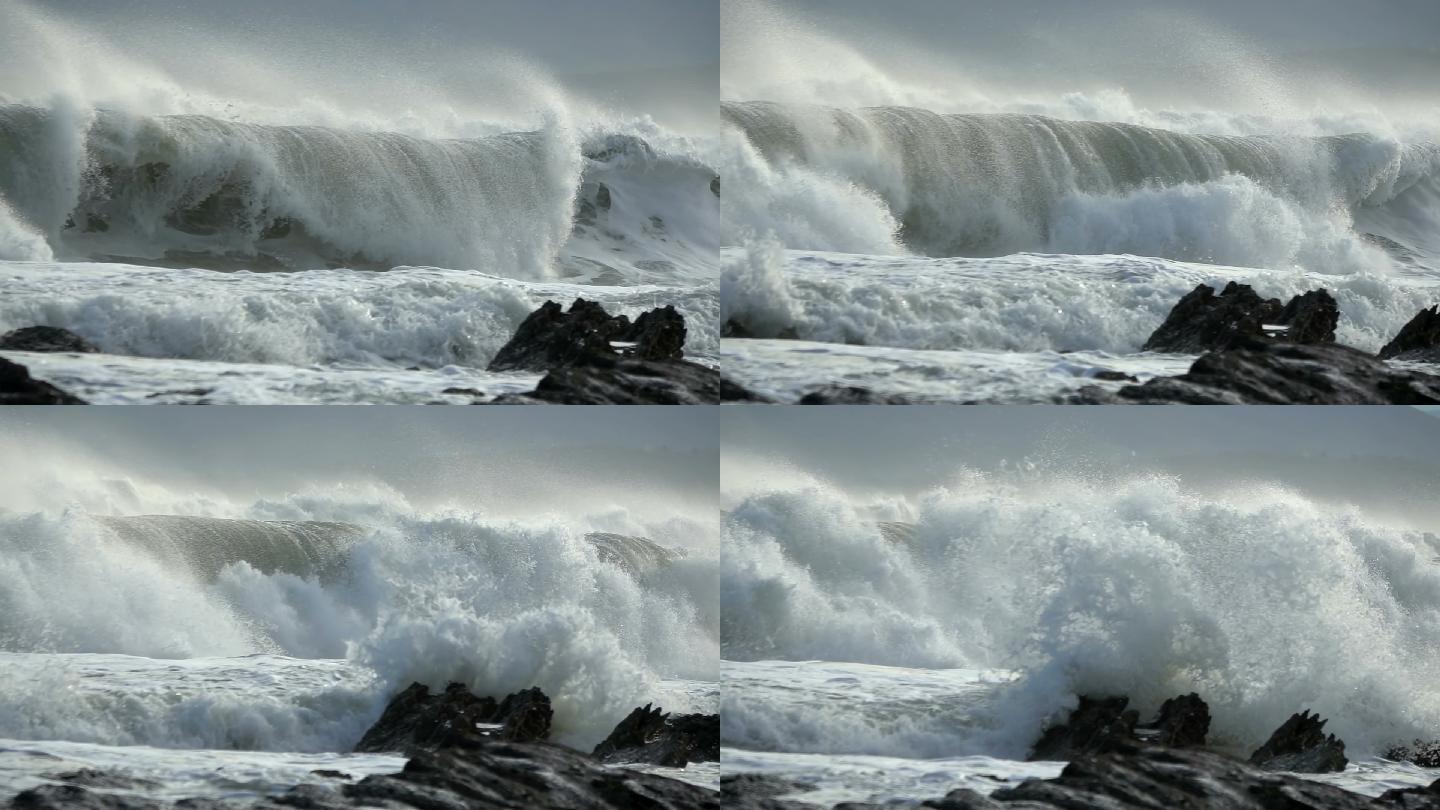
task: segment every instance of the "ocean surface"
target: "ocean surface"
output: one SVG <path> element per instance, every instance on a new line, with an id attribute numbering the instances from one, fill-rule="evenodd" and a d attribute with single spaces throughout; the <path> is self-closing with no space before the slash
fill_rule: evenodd
<path id="1" fill-rule="evenodd" d="M 1380 758 L 1389 746 L 1428 737 L 1440 717 L 1431 677 L 1439 648 L 1440 576 L 1436 537 L 1403 521 L 1264 481 L 1233 482 L 1199 491 L 1168 475 L 1091 476 L 1028 468 L 1006 473 L 959 472 L 949 485 L 912 497 L 853 495 L 816 481 L 780 486 L 761 482 L 731 498 L 723 517 L 722 735 L 724 770 L 771 773 L 814 788 L 792 797 L 826 806 L 842 800 L 919 802 L 961 786 L 985 792 L 1019 781 L 1056 775 L 1064 763 L 1024 761 L 1043 728 L 1066 717 L 1078 695 L 1127 695 L 1145 723 L 1168 697 L 1197 691 L 1213 715 L 1208 746 L 1245 757 L 1291 714 L 1308 708 L 1328 718 L 1327 730 L 1344 740 L 1351 764 L 1343 773 L 1306 776 L 1367 794 L 1434 782 L 1440 772 Z"/>
<path id="2" fill-rule="evenodd" d="M 460 388 L 489 395 L 531 388 L 538 375 L 486 373 L 485 364 L 542 301 L 586 298 L 629 316 L 671 303 L 687 318 L 687 354 L 701 363 L 717 364 L 718 191 L 706 141 L 672 133 L 651 121 L 573 120 L 552 109 L 534 129 L 512 131 L 500 122 L 468 122 L 463 136 L 412 122 L 407 133 L 384 130 L 389 122 L 360 121 L 322 126 L 186 114 L 149 114 L 58 101 L 40 104 L 7 99 L 0 92 L 0 331 L 37 324 L 68 328 L 102 349 L 100 354 L 16 358 L 44 378 L 92 402 L 338 403 L 470 401 L 443 391 Z"/>
<path id="3" fill-rule="evenodd" d="M 930 110 L 903 106 L 840 107 L 741 99 L 722 102 L 722 172 L 728 178 L 722 214 L 721 322 L 734 327 L 720 349 L 728 375 L 752 389 L 784 398 L 832 382 L 929 399 L 1007 402 L 1050 401 L 1094 380 L 1096 372 L 1120 372 L 1140 379 L 1183 371 L 1194 357 L 1141 354 L 1140 347 L 1182 295 L 1200 284 L 1246 283 L 1264 296 L 1282 298 L 1323 286 L 1340 302 L 1339 341 L 1374 352 L 1420 309 L 1436 303 L 1440 281 L 1440 128 L 1419 113 L 1416 121 L 1326 113 L 1298 121 L 1215 110 L 1141 110 L 1121 94 L 974 112 Z"/>
<path id="4" fill-rule="evenodd" d="M 535 684 L 551 697 L 555 715 L 551 740 L 587 751 L 634 707 L 653 701 L 668 711 L 716 712 L 715 608 L 703 600 L 717 563 L 700 551 L 656 555 L 651 545 L 596 537 L 581 529 L 554 522 L 525 523 L 462 513 L 427 514 L 352 495 L 258 502 L 222 518 L 175 515 L 99 516 L 81 510 L 0 513 L 0 793 L 7 796 L 80 768 L 118 770 L 154 783 L 132 792 L 166 798 L 275 795 L 298 783 L 339 784 L 316 770 L 338 771 L 355 778 L 400 770 L 402 756 L 349 753 L 395 692 L 417 680 L 437 688 L 458 680 L 480 695 L 503 695 Z M 650 771 L 712 787 L 719 785 L 717 763 Z"/>

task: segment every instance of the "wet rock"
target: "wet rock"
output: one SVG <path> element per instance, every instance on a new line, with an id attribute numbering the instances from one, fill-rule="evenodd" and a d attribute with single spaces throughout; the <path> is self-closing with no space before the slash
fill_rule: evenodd
<path id="1" fill-rule="evenodd" d="M 1280 313 L 1276 323 L 1287 326 L 1282 338 L 1287 342 L 1310 345 L 1334 343 L 1339 314 L 1337 301 L 1324 289 L 1307 292 L 1291 299 Z"/>
<path id="2" fill-rule="evenodd" d="M 512 338 L 496 355 L 487 368 L 491 371 L 529 370 L 545 371 L 622 357 L 645 361 L 680 361 L 687 332 L 683 316 L 670 305 L 645 312 L 633 323 L 625 315 L 611 316 L 597 303 L 577 298 L 565 312 L 557 302 L 547 301 L 523 321 Z"/>
<path id="3" fill-rule="evenodd" d="M 322 778 L 349 781 L 354 777 L 344 772 L 331 769 L 315 769 L 310 771 L 311 774 Z"/>
<path id="4" fill-rule="evenodd" d="M 1428 309 L 1423 309 L 1403 327 L 1395 337 L 1380 350 L 1379 357 L 1383 359 L 1395 359 L 1412 361 L 1440 363 L 1440 306 L 1435 306 Z"/>
<path id="5" fill-rule="evenodd" d="M 97 347 L 78 335 L 63 328 L 47 326 L 31 326 L 13 330 L 0 336 L 0 350 L 39 352 L 84 353 L 96 353 L 100 351 Z"/>
<path id="6" fill-rule="evenodd" d="M 1064 724 L 1053 726 L 1046 730 L 1034 747 L 1029 757 L 1030 761 L 1056 761 L 1073 759 L 1077 754 L 1101 752 L 1133 743 L 1139 713 L 1128 707 L 1128 697 L 1092 698 L 1082 695 L 1076 708 Z"/>
<path id="7" fill-rule="evenodd" d="M 1168 747 L 1202 747 L 1205 743 L 1211 720 L 1207 705 L 1195 692 L 1166 700 L 1162 705 L 1156 718 L 1146 729 L 1137 729 L 1137 733 L 1148 742 Z"/>
<path id="8" fill-rule="evenodd" d="M 1079 810 L 1086 807 L 1113 810 L 1176 808 L 1205 810 L 1374 810 L 1391 806 L 1337 787 L 1264 770 L 1225 756 L 1200 750 L 1151 747 L 1130 747 L 1106 753 L 1081 756 L 1067 765 L 1058 778 L 1027 781 L 1013 788 L 999 790 L 987 797 L 970 790 L 956 790 L 941 799 L 925 802 L 922 806 L 939 810 Z M 1440 808 L 1440 804 L 1410 804 L 1413 809 Z"/>
<path id="9" fill-rule="evenodd" d="M 1326 735 L 1323 731 L 1326 721 L 1306 711 L 1292 716 L 1273 733 L 1269 740 L 1251 755 L 1250 763 L 1265 770 L 1310 773 L 1341 772 L 1349 762 L 1344 754 L 1345 744 L 1333 735 Z"/>
<path id="10" fill-rule="evenodd" d="M 553 714 L 549 698 L 536 686 L 507 696 L 497 707 L 490 723 L 502 725 L 498 737 L 519 742 L 531 742 L 545 740 L 549 735 Z"/>
<path id="11" fill-rule="evenodd" d="M 1440 404 L 1440 377 L 1393 368 L 1369 354 L 1337 344 L 1307 345 L 1251 341 L 1231 350 L 1207 354 L 1197 359 L 1185 375 L 1151 379 L 1142 385 L 1127 386 L 1112 394 L 1094 387 L 1083 389 L 1070 401 L 1080 404 L 1105 404 L 1117 402 L 1148 404 Z"/>
<path id="12" fill-rule="evenodd" d="M 764 774 L 752 773 L 726 773 L 721 776 L 720 798 L 726 810 L 814 810 L 816 805 L 777 798 L 786 795 L 812 791 L 814 786 Z"/>
<path id="13" fill-rule="evenodd" d="M 0 405 L 78 405 L 85 404 L 84 400 L 71 395 L 48 383 L 33 379 L 25 366 L 0 357 Z"/>
<path id="14" fill-rule="evenodd" d="M 43 785 L 21 792 L 12 798 L 8 806 L 14 810 L 158 810 L 167 806 L 159 801 L 107 793 L 95 793 L 78 785 L 67 784 L 63 785 Z"/>
<path id="15" fill-rule="evenodd" d="M 1402 761 L 1429 768 L 1440 768 L 1440 741 L 1429 741 L 1415 740 L 1412 744 L 1392 746 L 1381 755 L 1385 758 L 1395 761 Z"/>
<path id="16" fill-rule="evenodd" d="M 750 390 L 728 378 L 722 376 L 720 382 L 720 402 L 729 402 L 774 403 L 771 399 Z"/>
<path id="17" fill-rule="evenodd" d="M 1239 339 L 1275 339 L 1293 343 L 1312 344 L 1333 342 L 1339 307 L 1326 289 L 1312 291 L 1296 297 L 1283 307 L 1278 299 L 1263 299 L 1248 285 L 1229 282 L 1217 296 L 1209 285 L 1200 285 L 1181 299 L 1143 346 L 1141 350 L 1180 353 L 1197 353 L 1231 348 Z M 1286 330 L 1268 333 L 1265 326 L 1285 325 Z"/>
<path id="18" fill-rule="evenodd" d="M 864 387 L 831 385 L 808 392 L 797 401 L 801 405 L 882 405 L 911 404 L 910 400 L 904 396 L 878 394 Z"/>
<path id="19" fill-rule="evenodd" d="M 59 782 L 90 788 L 117 789 L 151 789 L 160 787 L 160 783 L 118 771 L 89 768 L 84 768 L 79 770 L 49 775 L 46 778 Z"/>
<path id="20" fill-rule="evenodd" d="M 595 757 L 607 763 L 646 763 L 671 767 L 684 767 L 688 762 L 719 761 L 719 716 L 695 714 L 672 716 L 662 712 L 660 708 L 648 704 L 632 711 L 593 751 Z"/>
<path id="21" fill-rule="evenodd" d="M 534 391 L 517 395 L 501 395 L 490 404 L 556 404 L 589 405 L 633 404 L 644 405 L 690 405 L 719 404 L 720 376 L 718 371 L 684 360 L 662 362 L 596 357 L 584 364 L 555 369 L 541 379 Z"/>
<path id="22" fill-rule="evenodd" d="M 440 694 L 433 694 L 425 684 L 413 683 L 392 699 L 376 723 L 368 730 L 353 750 L 360 752 L 382 752 L 407 751 L 415 747 L 433 748 L 445 743 L 458 733 L 472 733 L 478 724 L 492 724 L 499 708 L 495 699 L 475 697 L 462 683 L 451 683 Z"/>

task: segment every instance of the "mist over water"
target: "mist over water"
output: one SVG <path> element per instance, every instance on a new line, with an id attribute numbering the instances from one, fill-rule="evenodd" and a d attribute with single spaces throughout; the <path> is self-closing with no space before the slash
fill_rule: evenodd
<path id="1" fill-rule="evenodd" d="M 70 740 L 110 744 L 304 751 L 348 751 L 391 695 L 416 680 L 437 688 L 459 680 L 481 695 L 500 695 L 537 685 L 553 698 L 558 741 L 591 747 L 634 707 L 652 700 L 679 711 L 691 709 L 692 696 L 666 684 L 675 679 L 714 681 L 719 627 L 715 525 L 689 492 L 692 459 L 638 446 L 622 424 L 595 423 L 597 452 L 575 445 L 569 470 L 544 479 L 559 441 L 534 443 L 528 456 L 518 441 L 496 439 L 490 447 L 505 458 L 509 486 L 489 485 L 460 465 L 484 465 L 483 442 L 467 461 L 428 456 L 432 472 L 407 472 L 422 452 L 406 441 L 367 469 L 324 460 L 325 443 L 345 438 L 345 426 L 319 432 L 287 426 L 282 417 L 274 428 L 310 454 L 307 486 L 286 484 L 283 462 L 247 445 L 239 427 L 198 442 L 238 465 L 228 480 L 189 476 L 187 443 L 165 440 L 135 455 L 110 442 L 65 435 L 63 419 L 0 438 L 6 457 L 31 459 L 0 505 L 0 649 L 23 656 L 5 669 L 17 683 L 0 706 L 0 737 Z M 236 675 L 219 678 L 215 693 L 104 691 L 70 702 L 51 695 L 98 655 L 133 656 L 209 672 L 231 658 Z M 637 473 L 611 455 L 629 451 L 670 469 L 670 482 L 648 484 L 645 497 L 624 495 Z M 289 692 L 242 664 L 241 656 L 279 656 Z M 644 541 L 596 543 L 595 531 L 642 538 L 672 551 L 659 556 Z M 556 509 L 556 495 L 574 484 L 569 510 Z M 607 486 L 591 480 L 603 465 L 612 471 Z M 83 661 L 67 665 L 66 654 L 85 654 Z"/>

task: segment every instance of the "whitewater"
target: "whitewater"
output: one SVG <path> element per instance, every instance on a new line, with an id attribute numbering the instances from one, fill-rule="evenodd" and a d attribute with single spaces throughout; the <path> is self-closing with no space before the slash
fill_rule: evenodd
<path id="1" fill-rule="evenodd" d="M 1380 758 L 1389 745 L 1433 737 L 1440 711 L 1429 681 L 1440 646 L 1434 627 L 1440 596 L 1436 535 L 1410 522 L 1258 479 L 1197 488 L 1172 475 L 1139 471 L 1102 473 L 1039 463 L 1000 473 L 959 470 L 946 484 L 912 496 L 861 496 L 792 472 L 783 485 L 770 478 L 732 493 L 723 516 L 722 738 L 727 769 L 770 773 L 814 788 L 791 797 L 827 806 L 843 800 L 917 802 L 962 786 L 986 792 L 1030 778 L 1055 777 L 1064 763 L 1024 761 L 1043 728 L 1064 718 L 1079 695 L 1126 695 L 1145 720 L 1173 695 L 1197 691 L 1211 707 L 1210 746 L 1246 757 L 1290 714 L 1307 708 L 1323 713 L 1353 762 L 1343 773 L 1309 776 L 1373 796 L 1393 787 L 1427 785 L 1440 773 Z"/>
<path id="2" fill-rule="evenodd" d="M 1153 355 L 1138 350 L 1179 297 L 1199 284 L 1245 283 L 1269 299 L 1323 286 L 1339 300 L 1341 342 L 1374 352 L 1420 309 L 1435 304 L 1440 265 L 1440 113 L 1433 104 L 1392 101 L 1385 86 L 1358 100 L 1350 87 L 1313 101 L 1297 88 L 1287 97 L 1248 60 L 1287 59 L 1197 29 L 1194 58 L 1240 87 L 1228 106 L 1187 86 L 1140 100 L 1125 88 L 1085 76 L 1041 75 L 1020 92 L 988 78 L 960 56 L 920 52 L 910 61 L 943 77 L 908 75 L 881 60 L 895 56 L 897 41 L 832 34 L 823 13 L 802 18 L 768 2 L 736 2 L 725 19 L 734 52 L 722 69 L 720 172 L 728 178 L 721 216 L 723 365 L 744 386 L 785 401 L 824 384 L 842 382 L 931 401 L 1055 402 L 1084 385 L 1119 386 L 1095 375 L 1143 379 L 1185 370 L 1194 357 Z"/>
<path id="3" fill-rule="evenodd" d="M 713 133 L 682 132 L 651 117 L 598 105 L 519 57 L 475 65 L 475 54 L 444 52 L 436 71 L 459 71 L 490 89 L 487 95 L 459 95 L 440 75 L 426 88 L 424 63 L 396 51 L 376 54 L 392 66 L 365 89 L 344 63 L 305 64 L 320 84 L 282 102 L 270 97 L 273 82 L 296 80 L 272 62 L 316 57 L 278 42 L 234 76 L 185 75 L 169 64 L 175 52 L 144 56 L 118 44 L 135 33 L 128 21 L 114 43 L 98 24 L 42 12 L 28 3 L 7 0 L 0 8 L 7 48 L 0 107 L 0 332 L 36 324 L 68 328 L 101 349 L 99 354 L 15 358 L 93 403 L 196 401 L 227 403 L 458 401 L 449 388 L 490 395 L 532 388 L 537 375 L 487 373 L 484 366 L 525 317 L 546 300 L 594 299 L 620 315 L 673 303 L 690 327 L 686 353 L 701 363 L 717 364 L 718 180 L 713 165 Z M 157 22 L 164 35 L 247 53 L 256 43 L 220 45 L 200 33 Z M 81 37 L 98 45 L 84 61 L 61 44 Z"/>
<path id="4" fill-rule="evenodd" d="M 15 486 L 0 510 L 0 787 L 8 796 L 81 768 L 115 769 L 152 782 L 134 793 L 165 798 L 275 795 L 301 783 L 335 784 L 331 770 L 354 777 L 399 771 L 406 759 L 398 754 L 349 754 L 394 694 L 416 680 L 437 690 L 457 680 L 479 695 L 500 695 L 537 685 L 552 699 L 553 741 L 588 752 L 631 710 L 652 701 L 669 711 L 715 713 L 719 699 L 715 651 L 719 635 L 714 537 L 682 515 L 657 511 L 653 520 L 613 509 L 523 519 L 486 510 L 420 506 L 383 485 L 348 482 L 322 485 L 282 498 L 232 499 L 175 487 L 154 477 L 65 474 L 68 486 Z M 720 777 L 716 762 L 681 769 L 644 766 L 653 772 L 713 787 Z M 52 443 L 34 483 L 64 469 L 68 454 Z"/>

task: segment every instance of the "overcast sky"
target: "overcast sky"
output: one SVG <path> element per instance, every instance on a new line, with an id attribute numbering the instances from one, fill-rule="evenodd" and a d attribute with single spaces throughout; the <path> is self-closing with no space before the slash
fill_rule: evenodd
<path id="1" fill-rule="evenodd" d="M 714 408 L 420 407 L 335 408 L 266 406 L 186 408 L 0 408 L 0 456 L 8 460 L 0 474 L 0 508 L 27 509 L 25 492 L 34 482 L 53 480 L 57 489 L 106 476 L 161 483 L 169 489 L 222 493 L 240 502 L 281 496 L 311 486 L 374 481 L 401 492 L 414 503 L 489 511 L 578 513 L 615 507 L 709 521 L 717 519 L 718 466 L 717 419 Z M 44 499 L 46 504 L 65 503 L 63 491 Z"/>
<path id="2" fill-rule="evenodd" d="M 0 12 L 36 15 L 66 28 L 45 57 L 58 68 L 70 59 L 98 59 L 97 44 L 181 81 L 234 94 L 253 93 L 266 98 L 326 94 L 347 102 L 368 90 L 394 106 L 418 101 L 429 92 L 484 107 L 485 96 L 512 92 L 497 80 L 493 63 L 517 57 L 574 90 L 633 115 L 648 114 L 679 127 L 713 121 L 718 89 L 718 0 L 264 0 L 0 0 Z M 22 26 L 0 13 L 0 23 L 17 32 Z M 7 43 L 1 29 L 0 42 L 13 52 L 26 43 Z M 0 69 L 0 94 L 10 89 Z"/>
<path id="3" fill-rule="evenodd" d="M 1027 462 L 1068 474 L 1125 475 L 1134 472 L 1176 473 L 1197 486 L 1229 485 L 1252 478 L 1290 485 L 1327 498 L 1419 515 L 1432 530 L 1440 528 L 1440 418 L 1406 407 L 1100 407 L 1048 406 L 892 407 L 722 408 L 722 479 L 728 488 L 749 489 L 754 475 L 774 475 L 779 484 L 794 470 L 811 474 L 858 493 L 914 493 L 948 480 L 962 467 L 993 471 Z"/>

